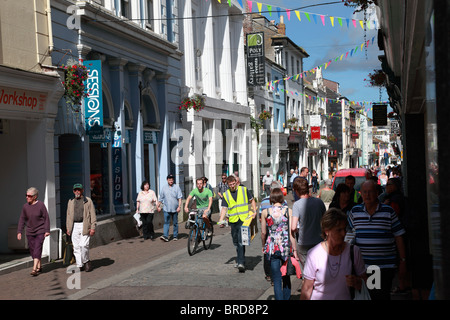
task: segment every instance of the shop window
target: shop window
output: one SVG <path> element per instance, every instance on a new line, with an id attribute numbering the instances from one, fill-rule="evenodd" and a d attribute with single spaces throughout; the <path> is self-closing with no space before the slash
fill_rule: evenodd
<path id="1" fill-rule="evenodd" d="M 110 213 L 110 207 L 109 172 L 110 163 L 109 160 L 109 144 L 101 143 L 90 143 L 90 182 L 91 198 L 94 203 L 97 215 Z"/>

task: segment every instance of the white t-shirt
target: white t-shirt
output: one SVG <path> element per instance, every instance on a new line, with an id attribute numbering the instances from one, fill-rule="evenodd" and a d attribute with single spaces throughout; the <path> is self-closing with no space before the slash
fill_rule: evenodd
<path id="1" fill-rule="evenodd" d="M 340 256 L 335 256 L 329 255 L 321 243 L 320 243 L 308 251 L 305 266 L 303 272 L 304 279 L 314 280 L 314 287 L 311 296 L 311 300 L 351 300 L 349 287 L 346 284 L 346 276 L 351 274 L 350 244 L 346 243 L 346 247 Z M 358 246 L 354 246 L 354 265 L 356 274 L 360 275 L 365 272 L 365 265 Z"/>
<path id="2" fill-rule="evenodd" d="M 268 175 L 270 176 L 264 175 L 262 182 L 266 185 L 267 185 L 271 186 L 270 185 L 273 181 L 274 178 L 273 175 Z"/>

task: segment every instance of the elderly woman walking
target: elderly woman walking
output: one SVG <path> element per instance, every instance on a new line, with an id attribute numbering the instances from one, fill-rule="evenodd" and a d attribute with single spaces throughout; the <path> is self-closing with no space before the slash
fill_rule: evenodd
<path id="1" fill-rule="evenodd" d="M 26 233 L 30 253 L 34 263 L 31 275 L 36 276 L 42 271 L 41 262 L 43 243 L 46 237 L 50 235 L 50 224 L 48 212 L 44 203 L 38 200 L 38 190 L 32 186 L 26 193 L 26 199 L 27 201 L 23 206 L 18 225 L 17 238 L 20 242 L 25 225 L 27 226 Z"/>
<path id="2" fill-rule="evenodd" d="M 336 208 L 330 208 L 323 216 L 321 220 L 321 228 L 324 241 L 318 244 L 309 251 L 307 257 L 305 267 L 303 271 L 304 280 L 302 286 L 300 300 L 351 300 L 351 286 L 357 290 L 361 290 L 362 282 L 367 279 L 366 271 L 364 262 L 358 246 L 354 246 L 354 268 L 357 275 L 352 275 L 352 264 L 350 255 L 351 245 L 344 241 L 347 224 L 347 214 Z"/>

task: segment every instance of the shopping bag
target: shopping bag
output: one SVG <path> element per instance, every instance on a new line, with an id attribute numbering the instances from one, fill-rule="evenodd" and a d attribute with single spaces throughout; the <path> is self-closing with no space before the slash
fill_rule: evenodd
<path id="1" fill-rule="evenodd" d="M 68 241 L 65 244 L 65 248 L 63 258 L 63 266 L 68 266 L 72 264 L 75 260 L 73 253 L 73 246 L 72 242 Z"/>
<path id="2" fill-rule="evenodd" d="M 140 214 L 139 213 L 135 213 L 133 216 L 133 217 L 135 220 L 137 224 L 137 226 L 138 228 L 142 226 L 142 222 L 140 218 Z"/>
<path id="3" fill-rule="evenodd" d="M 370 294 L 364 280 L 362 280 L 362 284 L 361 289 L 360 291 L 354 289 L 355 295 L 353 300 L 371 300 Z"/>
<path id="4" fill-rule="evenodd" d="M 294 256 L 290 255 L 286 261 L 283 264 L 280 269 L 282 276 L 287 276 L 296 275 L 297 278 L 300 279 L 302 274 L 301 269 L 299 262 L 299 261 L 296 260 Z"/>
<path id="5" fill-rule="evenodd" d="M 241 227 L 241 239 L 242 245 L 250 245 L 251 242 L 255 236 L 258 232 L 257 224 L 255 219 L 252 218 L 253 214 L 252 210 L 250 212 L 246 219 L 243 223 Z"/>

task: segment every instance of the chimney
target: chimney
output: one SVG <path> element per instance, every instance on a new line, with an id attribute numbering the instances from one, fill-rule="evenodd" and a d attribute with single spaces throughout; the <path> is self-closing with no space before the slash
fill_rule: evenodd
<path id="1" fill-rule="evenodd" d="M 278 33 L 282 35 L 286 35 L 286 27 L 284 23 L 284 17 L 282 14 L 280 17 L 280 22 L 278 26 Z"/>

